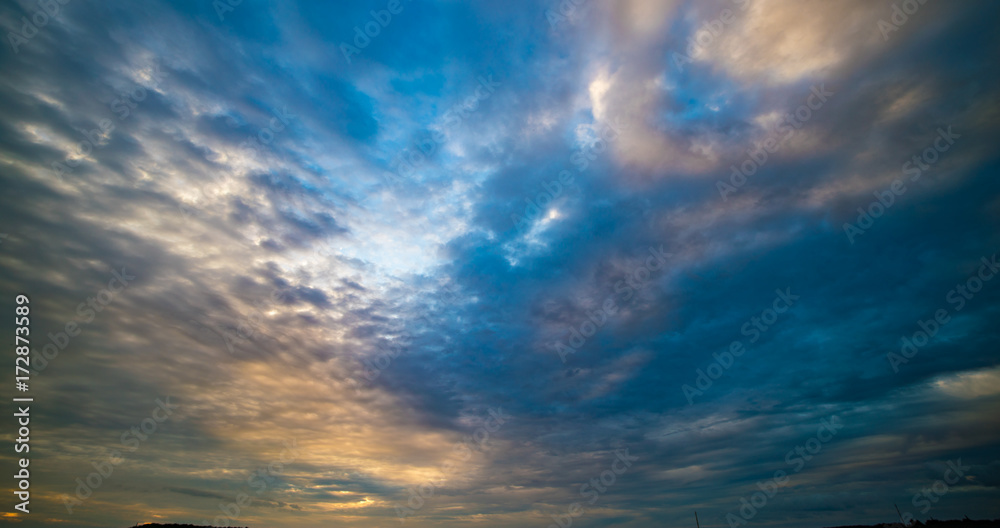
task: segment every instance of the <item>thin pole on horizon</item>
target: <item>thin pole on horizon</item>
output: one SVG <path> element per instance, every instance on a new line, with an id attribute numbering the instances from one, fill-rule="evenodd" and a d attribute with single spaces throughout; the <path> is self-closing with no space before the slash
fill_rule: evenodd
<path id="1" fill-rule="evenodd" d="M 698 519 L 697 512 L 696 510 L 695 512 L 696 524 L 697 528 L 700 528 L 700 523 Z"/>
<path id="2" fill-rule="evenodd" d="M 897 512 L 897 514 L 899 517 L 901 525 L 905 527 L 906 525 L 902 518 L 901 513 L 897 505 L 894 502 L 894 506 Z"/>

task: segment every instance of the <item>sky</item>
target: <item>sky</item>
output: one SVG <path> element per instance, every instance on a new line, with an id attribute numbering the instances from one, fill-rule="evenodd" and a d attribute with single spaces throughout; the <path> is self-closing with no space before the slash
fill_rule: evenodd
<path id="1" fill-rule="evenodd" d="M 19 512 L 11 478 L 0 515 L 9 526 L 126 527 L 142 521 L 264 527 L 657 527 L 699 525 L 811 527 L 1000 515 L 1000 278 L 1000 150 L 999 3 L 983 0 L 562 0 L 166 1 L 8 0 L 0 3 L 0 114 L 0 287 L 3 309 L 17 313 L 19 293 L 30 299 L 30 390 L 5 380 L 1 464 L 12 475 L 30 457 L 30 513 Z M 15 397 L 30 397 L 30 454 L 16 452 Z M 16 328 L 7 321 L 0 334 L 13 349 Z"/>

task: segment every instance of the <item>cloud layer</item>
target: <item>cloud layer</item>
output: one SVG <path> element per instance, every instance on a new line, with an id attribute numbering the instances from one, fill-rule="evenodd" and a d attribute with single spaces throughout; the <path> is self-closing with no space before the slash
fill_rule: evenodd
<path id="1" fill-rule="evenodd" d="M 730 526 L 727 515 L 764 526 L 818 526 L 894 520 L 893 502 L 918 518 L 998 517 L 1000 411 L 999 282 L 987 278 L 1000 248 L 996 141 L 999 125 L 995 3 L 752 0 L 678 1 L 453 2 L 68 2 L 26 39 L 22 21 L 41 8 L 21 0 L 0 6 L 8 43 L 0 58 L 0 137 L 3 292 L 31 296 L 33 351 L 33 513 L 7 519 L 24 525 L 125 526 L 137 520 L 284 526 L 385 526 L 404 514 L 410 526 L 548 526 L 582 503 L 573 525 L 641 527 L 688 523 L 696 509 L 704 526 Z M 928 511 L 915 497 L 957 461 L 969 468 Z M 739 510 L 780 469 L 789 479 L 748 519 Z M 85 500 L 79 486 L 116 448 L 124 458 Z M 147 419 L 166 398 L 177 408 L 150 433 Z M 823 419 L 843 423 L 829 441 L 811 444 Z M 135 278 L 115 292 L 107 286 L 116 273 Z"/>

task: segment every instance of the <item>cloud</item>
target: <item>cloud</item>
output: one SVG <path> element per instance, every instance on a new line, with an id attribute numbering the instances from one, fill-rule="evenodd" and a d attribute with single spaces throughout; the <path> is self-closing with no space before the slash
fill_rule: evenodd
<path id="1" fill-rule="evenodd" d="M 408 524 L 524 526 L 564 513 L 625 447 L 640 458 L 587 512 L 582 523 L 637 526 L 687 521 L 693 508 L 717 526 L 827 418 L 837 414 L 846 425 L 753 522 L 774 525 L 830 525 L 884 517 L 885 506 L 933 483 L 938 465 L 959 457 L 976 468 L 962 491 L 934 506 L 934 517 L 995 515 L 996 481 L 996 288 L 990 282 L 896 374 L 886 357 L 933 315 L 997 248 L 996 76 L 991 73 L 993 4 L 927 3 L 886 42 L 877 22 L 891 15 L 891 2 L 757 2 L 650 1 L 589 4 L 554 28 L 537 2 L 411 2 L 350 65 L 337 50 L 380 5 L 241 4 L 221 20 L 209 3 L 71 3 L 17 52 L 2 53 L 0 148 L 3 291 L 30 294 L 35 354 L 72 321 L 81 329 L 32 380 L 44 431 L 31 446 L 46 458 L 35 474 L 41 523 L 130 524 L 152 511 L 178 522 L 210 520 L 242 491 L 254 496 L 237 523 L 365 526 L 392 521 L 422 482 L 442 482 Z M 153 405 L 169 394 L 180 406 L 70 518 L 62 502 Z M 852 244 L 843 229 L 935 141 L 942 126 L 963 136 Z M 716 187 L 823 85 L 835 92 L 726 200 Z M 736 341 L 746 348 L 692 406 L 681 391 Z M 671 57 L 726 7 L 735 11 L 733 21 L 679 69 Z M 497 407 L 512 418 L 448 471 L 444 469 Z M 137 278 L 98 311 L 89 305 L 123 266 Z M 446 137 L 408 175 L 385 178 L 437 132 Z M 772 324 L 765 322 L 777 290 L 789 288 L 802 300 Z M 554 348 L 589 322 L 596 330 L 563 362 Z M 0 7 L 8 31 L 36 5 L 19 1 Z M 667 255 L 665 268 L 641 275 L 652 248 Z M 470 106 L 483 76 L 494 80 L 497 90 Z M 275 470 L 260 493 L 247 479 L 263 468 Z M 141 87 L 123 118 L 114 100 Z M 294 461 L 281 462 L 287 442 L 295 441 Z"/>

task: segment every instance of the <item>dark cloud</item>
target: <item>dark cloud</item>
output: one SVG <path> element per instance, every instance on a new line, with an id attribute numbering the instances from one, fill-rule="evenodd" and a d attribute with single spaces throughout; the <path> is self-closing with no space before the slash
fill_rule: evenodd
<path id="1" fill-rule="evenodd" d="M 557 26 L 549 24 L 556 2 L 408 2 L 348 64 L 339 47 L 389 4 L 242 3 L 218 16 L 212 2 L 68 3 L 29 41 L 0 55 L 1 156 L 0 251 L 3 291 L 31 295 L 37 434 L 38 524 L 122 525 L 159 510 L 183 522 L 210 521 L 242 491 L 254 497 L 234 524 L 366 525 L 391 522 L 423 482 L 441 483 L 408 522 L 417 525 L 541 526 L 583 500 L 582 526 L 644 526 L 688 522 L 696 509 L 704 526 L 718 526 L 779 469 L 795 474 L 750 522 L 778 526 L 819 526 L 890 521 L 893 502 L 927 518 L 910 500 L 959 460 L 971 469 L 927 515 L 997 517 L 997 329 L 1000 282 L 987 281 L 959 305 L 955 292 L 1000 250 L 995 55 L 995 4 L 927 2 L 884 39 L 879 20 L 892 20 L 893 2 L 750 1 L 625 0 L 581 5 Z M 168 396 L 180 405 L 71 516 L 62 500 Z M 733 193 L 718 189 L 820 87 L 832 91 Z M 638 458 L 592 505 L 579 493 L 625 449 Z M 835 414 L 844 427 L 796 472 L 787 457 Z M 844 230 L 899 178 L 907 188 L 853 241 Z M 674 55 L 726 8 L 737 12 L 717 36 L 677 68 Z M 942 308 L 950 318 L 912 358 L 893 364 L 892 355 Z M 9 32 L 38 5 L 23 0 L 0 6 L 0 19 Z M 959 136 L 931 162 L 924 154 L 948 128 Z M 801 297 L 769 324 L 778 289 Z M 108 282 L 124 269 L 135 281 L 109 298 Z M 125 117 L 114 100 L 142 87 Z M 490 432 L 491 409 L 510 418 Z M 72 171 L 58 176 L 52 165 L 73 160 Z M 914 179 L 914 155 L 930 164 Z M 59 356 L 38 358 L 51 341 Z M 61 341 L 68 322 L 82 331 Z M 684 385 L 700 390 L 689 404 Z M 736 341 L 746 352 L 726 356 Z"/>

